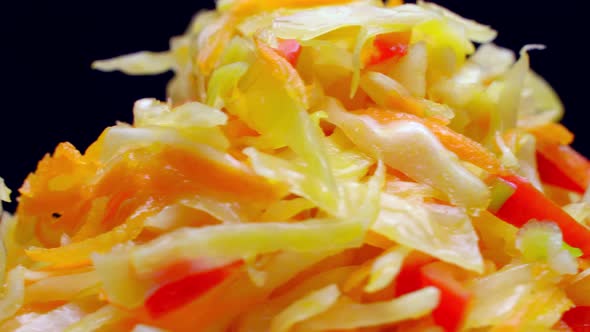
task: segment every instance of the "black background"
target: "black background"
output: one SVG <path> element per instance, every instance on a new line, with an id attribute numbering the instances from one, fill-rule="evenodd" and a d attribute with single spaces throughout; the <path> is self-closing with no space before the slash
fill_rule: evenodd
<path id="1" fill-rule="evenodd" d="M 0 137 L 0 174 L 11 188 L 17 189 L 27 174 L 35 168 L 36 162 L 59 142 L 70 141 L 82 150 L 99 135 L 103 128 L 113 124 L 116 120 L 131 121 L 131 106 L 136 99 L 147 97 L 163 98 L 165 83 L 170 79 L 171 73 L 153 77 L 131 77 L 118 73 L 101 73 L 90 70 L 90 63 L 94 60 L 141 50 L 161 51 L 167 49 L 169 37 L 183 32 L 193 14 L 202 8 L 213 7 L 213 1 L 194 1 L 173 0 L 154 2 L 124 1 L 65 1 L 24 1 L 1 8 L 0 31 L 1 98 Z M 496 43 L 517 50 L 526 43 L 541 43 L 548 46 L 548 50 L 532 52 L 532 67 L 553 84 L 566 105 L 565 124 L 578 135 L 574 146 L 585 154 L 590 156 L 590 129 L 587 125 L 588 67 L 589 59 L 587 50 L 590 18 L 582 8 L 582 0 L 547 1 L 529 0 L 442 0 L 437 2 L 465 16 L 493 26 L 500 33 Z"/>

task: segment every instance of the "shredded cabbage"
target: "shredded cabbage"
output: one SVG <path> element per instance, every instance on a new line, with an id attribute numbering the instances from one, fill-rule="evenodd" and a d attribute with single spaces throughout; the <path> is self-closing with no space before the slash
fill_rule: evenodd
<path id="1" fill-rule="evenodd" d="M 448 151 L 426 127 L 418 123 L 403 120 L 394 122 L 388 125 L 382 125 L 371 119 L 363 116 L 358 116 L 344 111 L 338 106 L 328 106 L 328 113 L 331 120 L 348 135 L 350 139 L 365 152 L 370 154 L 375 158 L 382 158 L 387 165 L 401 171 L 417 181 L 425 183 L 447 194 L 453 203 L 470 208 L 482 208 L 488 204 L 489 191 L 483 182 L 461 165 L 457 159 Z"/>
<path id="2" fill-rule="evenodd" d="M 498 104 L 499 114 L 498 113 L 499 122 L 498 126 L 500 131 L 505 131 L 515 127 L 517 123 L 518 111 L 520 104 L 521 97 L 524 87 L 524 83 L 526 75 L 529 69 L 529 57 L 526 48 L 520 52 L 520 58 L 505 74 L 502 91 L 499 96 Z"/>
<path id="3" fill-rule="evenodd" d="M 428 62 L 426 44 L 422 42 L 411 45 L 406 56 L 404 57 L 387 72 L 388 75 L 400 83 L 404 87 L 406 87 L 413 96 L 422 98 L 425 97 L 426 91 L 426 74 Z"/>
<path id="4" fill-rule="evenodd" d="M 99 286 L 100 280 L 95 271 L 45 278 L 29 285 L 28 286 L 25 291 L 25 303 L 37 302 L 38 301 L 44 302 L 63 301 L 73 298 L 75 298 L 84 291 L 91 289 L 98 291 L 95 286 Z"/>
<path id="5" fill-rule="evenodd" d="M 315 291 L 296 301 L 273 318 L 270 327 L 270 332 L 287 332 L 292 326 L 301 321 L 308 320 L 308 319 L 324 312 L 336 303 L 340 295 L 339 288 L 335 285 L 331 285 L 322 289 Z"/>
<path id="6" fill-rule="evenodd" d="M 134 110 L 134 125 L 138 127 L 148 127 L 153 126 L 179 128 L 206 128 L 224 125 L 227 121 L 227 115 L 221 111 L 207 106 L 197 102 L 186 103 L 171 110 L 168 106 L 153 99 L 141 99 L 135 103 Z"/>
<path id="7" fill-rule="evenodd" d="M 208 95 L 207 104 L 217 108 L 222 108 L 228 100 L 231 104 L 231 99 L 239 81 L 246 73 L 248 71 L 249 65 L 243 62 L 237 62 L 228 64 L 219 68 L 214 71 L 209 82 L 207 94 Z"/>
<path id="8" fill-rule="evenodd" d="M 524 259 L 530 261 L 539 261 L 547 263 L 552 269 L 561 274 L 575 274 L 578 270 L 578 263 L 575 258 L 569 250 L 565 248 L 560 228 L 553 222 L 544 222 L 532 221 L 524 225 L 517 238 L 517 247 L 522 253 Z"/>
<path id="9" fill-rule="evenodd" d="M 0 222 L 0 235 L 2 242 L 2 250 L 4 255 L 0 255 L 3 263 L 3 267 L 0 271 L 0 281 L 4 281 L 5 273 L 16 266 L 23 261 L 22 252 L 22 248 L 18 242 L 16 237 L 17 225 L 17 218 L 6 213 L 4 213 Z"/>
<path id="10" fill-rule="evenodd" d="M 133 267 L 140 273 L 159 269 L 170 261 L 188 259 L 196 252 L 209 257 L 242 257 L 248 255 L 269 253 L 280 249 L 295 252 L 306 252 L 336 250 L 340 250 L 357 246 L 362 242 L 363 230 L 363 224 L 358 220 L 310 220 L 302 223 L 277 223 L 227 225 L 209 226 L 196 229 L 184 228 L 168 233 L 153 241 L 144 245 L 136 247 L 131 254 Z M 240 234 L 239 238 L 235 238 L 235 232 Z"/>
<path id="11" fill-rule="evenodd" d="M 24 302 L 25 291 L 24 278 L 24 269 L 19 266 L 9 271 L 6 276 L 6 281 L 1 290 L 2 297 L 0 300 L 0 323 L 18 312 Z"/>
<path id="12" fill-rule="evenodd" d="M 487 26 L 478 23 L 472 20 L 466 19 L 450 11 L 445 8 L 430 2 L 424 2 L 423 0 L 419 0 L 418 5 L 423 8 L 440 14 L 454 26 L 463 30 L 467 37 L 472 40 L 479 43 L 486 43 L 491 41 L 496 38 L 497 34 L 494 30 Z"/>
<path id="13" fill-rule="evenodd" d="M 376 232 L 407 247 L 416 249 L 433 256 L 466 269 L 478 272 L 483 272 L 483 260 L 478 247 L 478 238 L 467 215 L 459 209 L 447 206 L 432 204 L 426 204 L 411 200 L 405 200 L 389 194 L 383 194 L 381 198 L 381 212 L 372 229 Z"/>
<path id="14" fill-rule="evenodd" d="M 290 16 L 275 19 L 273 25 L 273 32 L 280 38 L 293 38 L 304 41 L 310 40 L 338 29 L 353 27 L 360 27 L 353 50 L 354 75 L 351 84 L 351 92 L 352 96 L 356 91 L 361 68 L 365 66 L 361 65 L 361 52 L 369 40 L 379 34 L 408 30 L 413 26 L 423 22 L 437 18 L 437 16 L 414 5 L 407 5 L 391 8 L 382 8 L 362 2 L 346 6 L 320 7 L 299 12 Z"/>
<path id="15" fill-rule="evenodd" d="M 394 300 L 386 302 L 376 302 L 368 304 L 357 304 L 350 300 L 345 298 L 336 304 L 330 309 L 323 313 L 311 319 L 302 326 L 303 329 L 309 331 L 346 329 L 376 326 L 386 324 L 390 324 L 404 320 L 415 319 L 427 314 L 437 306 L 440 296 L 438 289 L 431 287 L 427 287 L 423 289 L 400 297 Z"/>
<path id="16" fill-rule="evenodd" d="M 100 278 L 104 292 L 107 294 L 112 303 L 128 308 L 134 308 L 140 306 L 143 302 L 149 289 L 154 286 L 149 282 L 142 282 L 136 275 L 127 257 L 129 252 L 130 246 L 121 245 L 116 247 L 109 253 L 93 255 L 93 261 L 96 271 Z"/>
<path id="17" fill-rule="evenodd" d="M 529 71 L 525 78 L 523 96 L 521 103 L 521 108 L 518 114 L 518 122 L 519 126 L 528 127 L 558 121 L 563 117 L 564 107 L 559 97 L 547 82 L 543 78 L 533 71 Z"/>
<path id="18" fill-rule="evenodd" d="M 89 305 L 84 303 L 68 303 L 42 314 L 23 314 L 19 316 L 18 325 L 14 330 L 16 332 L 43 331 L 63 331 L 69 326 L 77 322 L 88 313 Z"/>
<path id="19" fill-rule="evenodd" d="M 495 79 L 506 73 L 516 60 L 514 53 L 510 50 L 500 47 L 492 43 L 491 43 L 481 45 L 478 49 L 469 59 L 469 63 L 465 65 L 458 75 L 462 81 L 467 81 L 471 83 L 479 83 Z"/>
<path id="20" fill-rule="evenodd" d="M 397 276 L 401 269 L 404 258 L 409 254 L 410 250 L 403 246 L 398 246 L 390 249 L 376 259 L 371 267 L 371 271 L 370 278 L 365 287 L 364 290 L 369 293 L 373 293 L 383 289 L 393 281 Z"/>
<path id="21" fill-rule="evenodd" d="M 2 201 L 7 202 L 11 202 L 10 196 L 11 194 L 11 190 L 5 185 L 4 178 L 3 180 L 0 176 L 0 209 L 1 207 L 1 203 Z M 1 214 L 1 209 L 0 212 Z"/>
<path id="22" fill-rule="evenodd" d="M 166 52 L 157 53 L 151 52 L 139 52 L 106 60 L 96 61 L 92 63 L 92 68 L 103 71 L 114 71 L 118 70 L 130 75 L 150 75 L 163 73 L 172 69 L 175 63 L 174 59 L 170 53 Z"/>
<path id="23" fill-rule="evenodd" d="M 133 121 L 108 127 L 84 153 L 65 142 L 43 158 L 21 186 L 14 215 L 0 211 L 0 331 L 224 332 L 371 331 L 451 331 L 455 325 L 466 331 L 548 331 L 563 325 L 563 313 L 573 306 L 590 306 L 590 261 L 586 251 L 565 244 L 590 237 L 589 162 L 568 148 L 574 136 L 558 123 L 565 109 L 551 85 L 531 69 L 528 51 L 542 46 L 524 46 L 519 55 L 493 43 L 497 31 L 429 2 L 404 3 L 400 0 L 219 0 L 215 9 L 197 12 L 184 33 L 170 39 L 168 51 L 135 53 L 92 63 L 94 69 L 146 76 L 173 71 L 163 101 L 145 97 L 133 104 Z M 10 201 L 12 195 L 0 177 L 0 201 Z M 539 192 L 524 183 L 527 179 Z"/>
<path id="24" fill-rule="evenodd" d="M 578 203 L 572 203 L 564 206 L 563 209 L 577 221 L 585 225 L 588 225 L 590 214 L 590 203 L 585 199 Z"/>
<path id="25" fill-rule="evenodd" d="M 524 134 L 517 140 L 516 155 L 519 166 L 518 173 L 528 179 L 538 190 L 543 191 L 543 187 L 537 170 L 536 149 L 536 140 L 534 136 L 529 134 Z"/>
<path id="26" fill-rule="evenodd" d="M 0 284 L 4 284 L 4 282 L 6 271 L 6 250 L 3 244 L 0 244 Z"/>
<path id="27" fill-rule="evenodd" d="M 297 73 L 287 62 L 268 47 L 258 42 L 258 60 L 250 69 L 241 82 L 238 95 L 233 103 L 228 106 L 229 111 L 242 119 L 250 126 L 264 137 L 274 142 L 278 147 L 287 146 L 300 156 L 304 163 L 303 167 L 308 177 L 313 178 L 315 190 L 329 209 L 333 211 L 337 208 L 338 200 L 338 194 L 330 168 L 319 130 L 312 122 L 305 110 L 307 105 L 303 83 Z"/>
<path id="28" fill-rule="evenodd" d="M 351 266 L 333 267 L 324 271 L 319 271 L 313 276 L 307 279 L 285 293 L 276 296 L 261 304 L 249 312 L 239 320 L 238 331 L 262 331 L 270 329 L 270 325 L 273 317 L 280 312 L 296 301 L 318 290 L 326 288 L 336 284 L 341 285 L 344 281 L 357 266 Z M 325 292 L 329 295 L 338 293 L 339 296 L 340 291 L 336 292 L 329 290 Z"/>
<path id="29" fill-rule="evenodd" d="M 353 26 L 374 26 L 387 25 L 403 27 L 412 25 L 436 17 L 435 15 L 419 8 L 413 5 L 409 5 L 393 8 L 382 8 L 363 1 L 343 6 L 331 6 L 319 7 L 300 11 L 294 14 L 284 17 L 280 17 L 274 20 L 273 25 L 273 29 L 276 35 L 280 38 L 294 38 L 305 41 L 312 39 L 338 29 Z"/>
<path id="30" fill-rule="evenodd" d="M 506 328 L 526 330 L 540 328 L 549 328 L 558 321 L 562 313 L 571 307 L 571 302 L 557 286 L 554 279 L 546 273 L 535 277 L 534 272 L 534 266 L 526 264 L 507 265 L 502 269 L 476 281 L 473 286 L 473 291 L 475 296 L 470 313 L 465 324 L 465 328 L 475 328 L 489 326 L 500 326 Z"/>
<path id="31" fill-rule="evenodd" d="M 115 307 L 111 305 L 105 305 L 105 306 L 92 313 L 86 315 L 81 319 L 74 324 L 70 325 L 64 332 L 86 332 L 95 331 L 103 327 L 116 322 L 124 317 L 124 313 Z"/>

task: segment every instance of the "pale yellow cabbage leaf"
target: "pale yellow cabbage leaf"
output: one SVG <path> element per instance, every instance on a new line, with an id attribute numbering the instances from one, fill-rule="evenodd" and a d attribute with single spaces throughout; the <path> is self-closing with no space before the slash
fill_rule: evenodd
<path id="1" fill-rule="evenodd" d="M 91 68 L 107 72 L 119 70 L 129 75 L 148 75 L 161 74 L 174 68 L 176 61 L 170 52 L 151 52 L 143 51 L 113 58 L 105 60 L 94 61 Z"/>
<path id="2" fill-rule="evenodd" d="M 402 199 L 393 195 L 382 194 L 381 199 L 382 208 L 377 220 L 371 229 L 376 232 L 407 247 L 416 249 L 447 262 L 457 265 L 465 269 L 481 273 L 484 269 L 483 259 L 478 246 L 478 237 L 474 230 L 468 215 L 460 209 L 448 206 L 423 203 L 419 201 L 410 199 Z"/>

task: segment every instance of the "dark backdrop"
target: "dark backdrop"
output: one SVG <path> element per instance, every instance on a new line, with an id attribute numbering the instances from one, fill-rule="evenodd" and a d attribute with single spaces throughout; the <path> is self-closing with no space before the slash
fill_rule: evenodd
<path id="1" fill-rule="evenodd" d="M 130 121 L 132 102 L 143 97 L 164 98 L 164 87 L 171 74 L 154 77 L 129 77 L 119 73 L 101 73 L 90 70 L 90 63 L 94 60 L 141 50 L 161 51 L 167 49 L 169 37 L 183 32 L 193 13 L 204 7 L 212 7 L 214 1 L 200 1 L 172 0 L 149 3 L 128 0 L 112 1 L 58 1 L 32 0 L 6 5 L 0 9 L 0 35 L 2 39 L 0 54 L 2 96 L 0 123 L 0 174 L 12 189 L 17 189 L 26 175 L 34 169 L 37 161 L 60 141 L 70 141 L 82 150 L 99 135 L 102 129 L 118 120 Z M 548 45 L 548 50 L 532 52 L 532 66 L 553 85 L 562 97 L 567 109 L 565 122 L 577 135 L 575 147 L 590 156 L 590 131 L 587 127 L 588 63 L 588 18 L 583 9 L 581 0 L 548 1 L 528 0 L 441 0 L 437 2 L 463 15 L 491 25 L 500 32 L 497 43 L 517 50 L 526 43 L 542 43 Z"/>

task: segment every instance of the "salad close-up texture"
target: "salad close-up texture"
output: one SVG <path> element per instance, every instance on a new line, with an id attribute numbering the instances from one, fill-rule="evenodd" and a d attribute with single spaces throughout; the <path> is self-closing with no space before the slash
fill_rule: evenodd
<path id="1" fill-rule="evenodd" d="M 0 211 L 0 332 L 84 332 L 88 331 L 141 332 L 279 332 L 590 331 L 590 162 L 570 146 L 575 135 L 559 122 L 565 110 L 553 88 L 530 68 L 529 58 L 545 46 L 524 44 L 518 53 L 494 44 L 497 31 L 429 2 L 406 3 L 399 0 L 218 0 L 216 9 L 197 12 L 184 34 L 172 38 L 167 52 L 144 51 L 94 62 L 91 67 L 103 72 L 120 71 L 130 75 L 153 75 L 173 71 L 164 100 L 140 99 L 133 106 L 133 122 L 111 125 L 83 152 L 66 141 L 47 154 L 14 193 L 0 180 L 0 200 L 19 202 L 14 213 Z"/>

